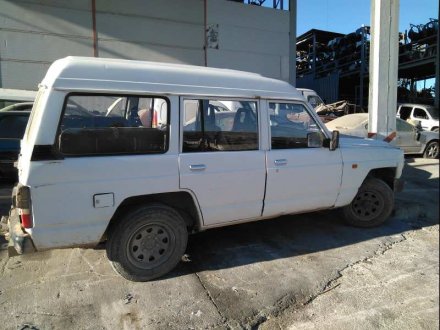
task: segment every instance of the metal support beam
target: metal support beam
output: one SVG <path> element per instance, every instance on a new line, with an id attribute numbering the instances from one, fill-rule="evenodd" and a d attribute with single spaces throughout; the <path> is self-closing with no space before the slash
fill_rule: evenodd
<path id="1" fill-rule="evenodd" d="M 289 83 L 294 86 L 296 86 L 296 41 L 297 9 L 297 0 L 289 0 Z"/>
<path id="2" fill-rule="evenodd" d="M 398 75 L 398 34 L 399 0 L 371 0 L 371 36 L 370 41 L 369 74 L 370 79 L 369 90 L 369 133 L 375 134 L 380 137 L 391 137 L 395 134 L 396 128 L 397 85 Z"/>

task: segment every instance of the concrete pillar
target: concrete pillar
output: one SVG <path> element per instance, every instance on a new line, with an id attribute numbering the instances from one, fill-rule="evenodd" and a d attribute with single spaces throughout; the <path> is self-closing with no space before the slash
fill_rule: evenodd
<path id="1" fill-rule="evenodd" d="M 434 103 L 437 108 L 439 108 L 440 106 L 440 101 L 439 103 L 440 95 L 440 70 L 439 66 L 440 60 L 440 27 L 437 31 L 437 44 L 436 53 L 437 51 L 436 58 L 436 62 L 435 85 L 435 96 Z M 438 14 L 438 19 L 440 19 L 440 3 L 439 1 Z"/>
<path id="2" fill-rule="evenodd" d="M 289 83 L 294 86 L 296 86 L 296 36 L 297 14 L 297 0 L 289 0 L 289 58 Z"/>
<path id="3" fill-rule="evenodd" d="M 369 75 L 370 79 L 369 88 L 369 133 L 377 133 L 378 138 L 391 137 L 395 134 L 396 128 L 397 83 L 398 77 L 398 32 L 399 0 L 371 0 L 371 31 L 369 65 Z"/>

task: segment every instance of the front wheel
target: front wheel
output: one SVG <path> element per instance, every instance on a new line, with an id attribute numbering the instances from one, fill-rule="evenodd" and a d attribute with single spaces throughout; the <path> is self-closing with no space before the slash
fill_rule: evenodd
<path id="1" fill-rule="evenodd" d="M 351 203 L 343 208 L 343 211 L 346 222 L 351 225 L 359 227 L 372 227 L 377 226 L 385 222 L 392 212 L 394 205 L 394 194 L 391 188 L 383 181 L 376 178 L 367 178 L 359 189 L 357 194 Z"/>
<path id="2" fill-rule="evenodd" d="M 160 204 L 150 204 L 136 209 L 122 217 L 111 231 L 106 246 L 107 255 L 115 271 L 127 279 L 133 281 L 148 281 L 159 277 L 169 272 L 177 265 L 185 251 L 188 237 L 187 229 L 184 221 L 181 215 L 175 210 L 167 206 Z"/>
<path id="3" fill-rule="evenodd" d="M 427 146 L 424 153 L 424 158 L 432 159 L 436 159 L 439 158 L 439 142 L 437 141 L 431 141 Z"/>

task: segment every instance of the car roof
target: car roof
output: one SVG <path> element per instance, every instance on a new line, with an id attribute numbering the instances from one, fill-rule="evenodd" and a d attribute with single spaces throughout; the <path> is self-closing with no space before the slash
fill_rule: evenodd
<path id="1" fill-rule="evenodd" d="M 34 91 L 25 90 L 13 89 L 0 88 L 0 100 L 14 101 L 18 102 L 27 101 L 34 101 L 34 100 L 36 96 L 36 92 Z"/>
<path id="2" fill-rule="evenodd" d="M 348 128 L 356 127 L 357 126 L 366 120 L 368 120 L 368 113 L 356 113 L 354 114 L 350 114 L 339 117 L 325 124 L 330 130 L 334 129 L 339 125 L 343 125 Z"/>
<path id="3" fill-rule="evenodd" d="M 258 74 L 234 70 L 205 67 L 189 65 L 127 60 L 70 56 L 56 61 L 52 64 L 41 84 L 58 90 L 73 91 L 93 91 L 97 92 L 118 91 L 122 93 L 144 93 L 148 91 L 152 93 L 189 95 L 198 95 L 254 98 L 259 97 L 277 99 L 304 100 L 301 95 L 292 85 L 284 81 L 264 77 Z"/>
<path id="4" fill-rule="evenodd" d="M 433 107 L 433 105 L 423 104 L 407 103 L 399 103 L 398 106 L 405 106 L 418 107 L 422 106 L 420 107 Z"/>

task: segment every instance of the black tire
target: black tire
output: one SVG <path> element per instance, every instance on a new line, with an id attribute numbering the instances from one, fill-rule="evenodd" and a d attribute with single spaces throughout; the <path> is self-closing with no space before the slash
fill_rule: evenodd
<path id="1" fill-rule="evenodd" d="M 439 128 L 437 127 L 431 130 L 434 132 L 439 132 Z"/>
<path id="2" fill-rule="evenodd" d="M 106 246 L 106 250 L 108 258 L 115 271 L 128 280 L 138 282 L 151 280 L 159 277 L 169 272 L 177 265 L 185 251 L 187 243 L 188 234 L 184 219 L 176 210 L 162 204 L 151 204 L 138 208 L 120 218 L 118 222 L 111 230 Z"/>
<path id="3" fill-rule="evenodd" d="M 437 141 L 431 141 L 427 146 L 425 149 L 423 156 L 424 158 L 433 159 L 438 159 L 439 157 L 439 142 Z"/>
<path id="4" fill-rule="evenodd" d="M 392 212 L 394 207 L 394 192 L 385 182 L 376 178 L 367 178 L 360 187 L 357 194 L 351 203 L 343 208 L 343 211 L 346 222 L 351 225 L 358 227 L 372 227 L 380 225 L 386 221 Z"/>

